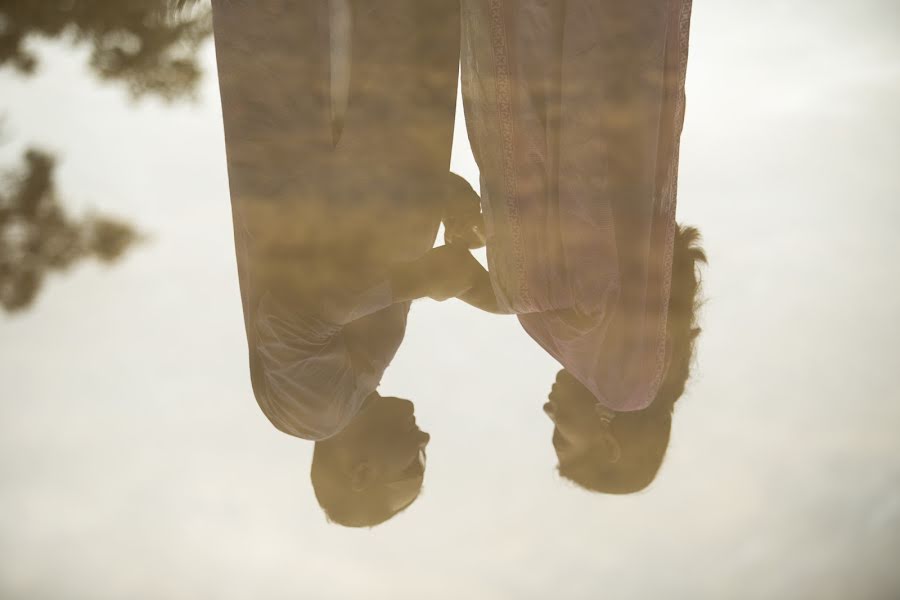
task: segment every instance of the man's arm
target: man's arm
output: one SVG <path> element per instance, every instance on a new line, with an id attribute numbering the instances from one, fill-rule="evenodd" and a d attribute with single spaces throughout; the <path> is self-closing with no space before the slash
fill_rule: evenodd
<path id="1" fill-rule="evenodd" d="M 398 264 L 391 269 L 390 278 L 394 301 L 399 302 L 428 297 L 440 301 L 463 295 L 475 285 L 480 277 L 487 277 L 487 273 L 463 245 L 452 244 L 434 248 L 415 261 Z"/>

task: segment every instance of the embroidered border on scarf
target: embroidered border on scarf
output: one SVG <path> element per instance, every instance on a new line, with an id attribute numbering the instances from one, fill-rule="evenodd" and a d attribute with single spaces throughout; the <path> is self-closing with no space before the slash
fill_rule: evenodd
<path id="1" fill-rule="evenodd" d="M 675 93 L 675 104 L 673 112 L 672 145 L 672 154 L 668 170 L 667 182 L 663 190 L 660 206 L 660 211 L 666 223 L 663 269 L 663 296 L 666 300 L 666 304 L 658 324 L 657 336 L 658 344 L 656 355 L 655 375 L 649 391 L 655 398 L 661 384 L 665 365 L 666 345 L 666 331 L 668 319 L 668 305 L 671 291 L 674 245 L 676 226 L 675 214 L 677 202 L 678 173 L 680 153 L 680 139 L 684 121 L 686 100 L 685 93 L 692 0 L 671 0 L 671 15 L 677 26 L 679 60 L 677 86 Z"/>
<path id="2" fill-rule="evenodd" d="M 515 161 L 515 143 L 512 110 L 511 78 L 506 33 L 503 15 L 504 11 L 503 0 L 490 0 L 489 10 L 491 39 L 495 76 L 496 100 L 502 145 L 502 155 L 505 201 L 507 209 L 515 267 L 518 278 L 518 290 L 522 301 L 531 306 L 532 302 L 526 276 L 525 259 L 521 241 L 518 188 Z"/>

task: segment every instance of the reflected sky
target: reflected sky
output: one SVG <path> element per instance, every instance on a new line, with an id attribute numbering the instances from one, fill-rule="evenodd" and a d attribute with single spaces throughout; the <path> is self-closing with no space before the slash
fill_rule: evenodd
<path id="1" fill-rule="evenodd" d="M 543 404 L 558 367 L 511 319 L 478 313 L 458 301 L 415 303 L 404 343 L 382 382 L 383 393 L 416 400 L 416 418 L 430 433 L 427 480 L 415 507 L 375 530 L 343 530 L 327 523 L 308 484 L 312 444 L 276 434 L 251 398 L 235 265 L 218 92 L 211 45 L 201 51 L 206 73 L 196 103 L 170 106 L 152 97 L 131 104 L 125 88 L 99 84 L 84 68 L 89 51 L 42 41 L 30 42 L 42 65 L 30 80 L 0 71 L 5 119 L 0 164 L 14 164 L 33 143 L 59 154 L 57 183 L 72 214 L 92 209 L 125 217 L 152 236 L 112 268 L 86 261 L 62 276 L 51 275 L 29 312 L 0 316 L 0 587 L 5 597 L 171 597 L 450 598 L 641 597 L 892 597 L 900 585 L 892 561 L 900 549 L 900 456 L 895 429 L 900 413 L 892 370 L 898 362 L 896 195 L 898 71 L 897 8 L 889 2 L 804 3 L 695 6 L 679 190 L 679 220 L 700 227 L 709 259 L 694 375 L 677 406 L 668 456 L 658 478 L 644 493 L 626 497 L 589 495 L 558 478 Z M 475 184 L 477 173 L 458 114 L 452 168 Z"/>

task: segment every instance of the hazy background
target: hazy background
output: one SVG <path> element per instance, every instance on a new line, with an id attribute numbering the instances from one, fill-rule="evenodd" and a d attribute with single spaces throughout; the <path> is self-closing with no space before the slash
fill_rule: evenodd
<path id="1" fill-rule="evenodd" d="M 900 6 L 894 0 L 697 2 L 694 13 L 679 197 L 679 221 L 700 227 L 710 259 L 695 374 L 676 410 L 670 452 L 656 482 L 644 493 L 627 497 L 594 496 L 558 480 L 549 423 L 540 409 L 558 367 L 509 319 L 478 313 L 458 302 L 418 302 L 411 311 L 408 334 L 380 389 L 416 401 L 418 423 L 432 434 L 424 493 L 408 511 L 375 530 L 348 530 L 327 524 L 312 492 L 308 472 L 312 445 L 274 431 L 252 399 L 234 257 L 221 119 L 212 45 L 202 49 L 205 74 L 196 103 L 131 102 L 123 87 L 101 83 L 85 68 L 87 51 L 54 41 L 29 41 L 42 64 L 33 78 L 0 69 L 1 165 L 14 165 L 26 146 L 35 144 L 60 155 L 57 184 L 66 208 L 76 215 L 90 208 L 129 220 L 151 237 L 112 267 L 89 261 L 48 280 L 30 311 L 0 317 L 0 598 L 388 598 L 392 599 L 697 598 L 896 598 L 900 593 L 900 385 L 898 227 L 900 223 Z M 478 178 L 459 116 L 453 168 L 474 183 Z"/>

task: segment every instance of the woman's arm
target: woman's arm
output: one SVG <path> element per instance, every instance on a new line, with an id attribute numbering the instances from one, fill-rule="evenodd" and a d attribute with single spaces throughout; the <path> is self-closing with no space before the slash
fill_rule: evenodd
<path id="1" fill-rule="evenodd" d="M 488 271 L 479 265 L 480 272 L 476 276 L 473 286 L 469 290 L 457 296 L 459 299 L 469 304 L 486 312 L 497 314 L 509 314 L 500 310 L 493 288 Z"/>

